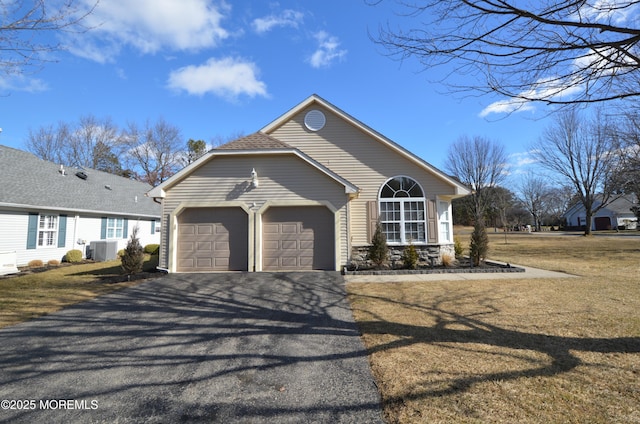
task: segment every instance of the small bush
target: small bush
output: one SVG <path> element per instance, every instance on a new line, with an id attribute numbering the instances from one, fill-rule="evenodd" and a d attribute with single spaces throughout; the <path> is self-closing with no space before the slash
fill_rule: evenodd
<path id="1" fill-rule="evenodd" d="M 65 256 L 65 261 L 71 263 L 78 263 L 82 261 L 82 251 L 77 249 L 73 249 L 73 250 L 68 251 Z"/>
<path id="2" fill-rule="evenodd" d="M 479 223 L 475 223 L 473 232 L 472 232 L 469 250 L 469 256 L 470 256 L 474 266 L 479 266 L 481 262 L 485 259 L 488 253 L 489 247 L 489 241 L 486 229 L 483 224 Z"/>
<path id="3" fill-rule="evenodd" d="M 410 244 L 410 245 L 404 248 L 402 255 L 402 260 L 405 268 L 412 269 L 416 269 L 419 257 L 417 250 L 414 245 Z"/>
<path id="4" fill-rule="evenodd" d="M 28 262 L 28 267 L 31 268 L 39 268 L 44 266 L 43 260 L 35 259 Z"/>
<path id="5" fill-rule="evenodd" d="M 452 256 L 448 254 L 443 254 L 441 259 L 442 261 L 442 265 L 445 267 L 449 267 L 455 265 L 456 259 Z"/>
<path id="6" fill-rule="evenodd" d="M 137 236 L 138 230 L 137 225 L 132 231 L 131 236 L 124 251 L 124 253 L 121 257 L 121 265 L 124 271 L 128 274 L 134 274 L 143 270 L 144 258 L 144 251 Z"/>
<path id="7" fill-rule="evenodd" d="M 454 237 L 454 248 L 455 256 L 457 257 L 461 257 L 464 253 L 464 248 L 462 244 L 462 243 L 458 237 Z"/>
<path id="8" fill-rule="evenodd" d="M 159 253 L 159 244 L 146 244 L 144 248 L 144 253 L 146 253 L 152 255 L 158 255 Z"/>
<path id="9" fill-rule="evenodd" d="M 381 268 L 387 260 L 388 248 L 386 238 L 382 230 L 380 223 L 377 223 L 375 231 L 369 249 L 369 259 L 375 263 L 376 267 Z"/>
<path id="10" fill-rule="evenodd" d="M 122 258 L 123 257 L 125 253 L 125 249 L 122 249 L 118 250 L 117 254 L 118 258 Z"/>
<path id="11" fill-rule="evenodd" d="M 60 261 L 54 259 L 47 261 L 47 265 L 53 267 L 58 266 L 60 265 Z"/>

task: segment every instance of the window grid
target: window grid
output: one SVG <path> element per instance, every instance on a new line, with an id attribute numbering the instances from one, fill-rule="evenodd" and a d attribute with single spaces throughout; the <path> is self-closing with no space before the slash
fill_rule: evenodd
<path id="1" fill-rule="evenodd" d="M 57 242 L 58 217 L 53 215 L 40 215 L 39 219 L 38 232 L 38 247 L 55 247 Z"/>
<path id="2" fill-rule="evenodd" d="M 380 201 L 380 219 L 382 230 L 386 237 L 388 243 L 426 243 L 425 208 L 424 200 L 417 201 L 413 200 Z"/>
<path id="3" fill-rule="evenodd" d="M 441 241 L 451 241 L 450 223 L 449 204 L 446 202 L 439 202 L 440 216 L 440 237 Z"/>
<path id="4" fill-rule="evenodd" d="M 116 239 L 123 238 L 124 224 L 124 218 L 108 218 L 107 223 L 106 239 Z"/>

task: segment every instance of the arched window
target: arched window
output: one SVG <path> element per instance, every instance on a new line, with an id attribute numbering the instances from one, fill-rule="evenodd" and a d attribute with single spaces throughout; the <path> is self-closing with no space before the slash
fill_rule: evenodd
<path id="1" fill-rule="evenodd" d="M 379 196 L 379 219 L 388 243 L 403 244 L 426 242 L 426 227 L 425 198 L 423 190 L 417 182 L 411 178 L 404 176 L 398 176 L 389 180 L 382 186 Z"/>

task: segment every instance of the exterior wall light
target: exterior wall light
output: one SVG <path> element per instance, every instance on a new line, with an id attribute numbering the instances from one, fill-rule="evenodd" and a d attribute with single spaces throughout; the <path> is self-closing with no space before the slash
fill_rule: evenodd
<path id="1" fill-rule="evenodd" d="M 259 186 L 259 182 L 257 173 L 255 170 L 255 168 L 253 168 L 251 172 L 251 186 L 254 188 L 258 188 Z"/>

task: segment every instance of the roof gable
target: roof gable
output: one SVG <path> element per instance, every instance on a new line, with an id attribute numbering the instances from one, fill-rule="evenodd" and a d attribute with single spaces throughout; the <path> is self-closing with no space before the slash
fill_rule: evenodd
<path id="1" fill-rule="evenodd" d="M 156 198 L 161 198 L 165 197 L 165 191 L 217 156 L 256 155 L 290 154 L 298 157 L 312 167 L 315 168 L 345 187 L 345 193 L 354 194 L 359 191 L 356 186 L 307 155 L 283 142 L 276 139 L 261 132 L 257 132 L 248 136 L 232 141 L 209 151 L 209 152 L 164 182 L 148 192 L 148 196 Z"/>
<path id="2" fill-rule="evenodd" d="M 419 166 L 421 168 L 455 189 L 456 195 L 465 195 L 470 193 L 469 189 L 457 180 L 443 172 L 429 163 L 373 129 L 317 95 L 314 94 L 285 113 L 272 122 L 261 129 L 260 132 L 267 134 L 272 134 L 293 119 L 300 113 L 306 109 L 316 105 L 328 110 L 344 121 L 366 134 L 372 139 L 392 150 L 395 153 Z"/>
<path id="3" fill-rule="evenodd" d="M 55 163 L 42 160 L 27 152 L 0 145 L 0 169 L 2 169 L 2 181 L 0 185 L 0 206 L 7 207 L 102 213 L 135 216 L 160 217 L 160 206 L 144 194 L 152 187 L 147 184 L 104 172 L 91 169 L 67 168 Z M 81 172 L 85 174 L 77 176 Z"/>

